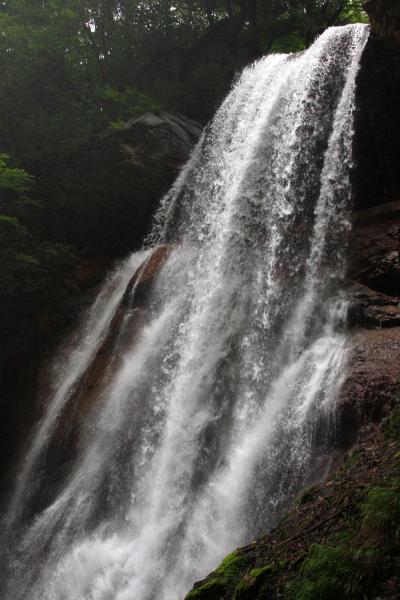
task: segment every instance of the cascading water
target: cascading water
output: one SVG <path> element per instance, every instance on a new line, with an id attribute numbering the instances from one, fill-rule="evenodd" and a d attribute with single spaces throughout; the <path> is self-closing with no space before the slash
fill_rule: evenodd
<path id="1" fill-rule="evenodd" d="M 11 600 L 179 600 L 196 580 L 212 569 L 227 552 L 267 529 L 303 484 L 330 461 L 326 436 L 343 376 L 346 342 L 343 326 L 347 307 L 342 290 L 349 225 L 351 152 L 355 81 L 368 30 L 364 25 L 328 29 L 306 53 L 268 56 L 246 69 L 223 104 L 169 194 L 163 200 L 151 239 L 164 253 L 163 263 L 147 289 L 145 303 L 139 295 L 140 274 L 124 295 L 125 286 L 144 256 L 134 256 L 118 270 L 98 301 L 79 345 L 59 369 L 55 390 L 21 470 L 5 521 L 3 538 L 9 547 L 3 597 Z M 46 471 L 77 388 L 111 328 L 114 332 L 112 353 L 105 367 L 95 402 L 85 404 L 72 453 L 47 495 L 39 490 L 49 484 Z M 36 518 L 28 521 L 35 501 Z"/>

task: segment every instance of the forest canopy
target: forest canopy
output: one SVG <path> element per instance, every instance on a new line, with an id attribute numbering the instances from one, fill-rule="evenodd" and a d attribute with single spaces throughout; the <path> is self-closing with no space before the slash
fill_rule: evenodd
<path id="1" fill-rule="evenodd" d="M 0 329 L 11 328 L 12 315 L 41 304 L 44 298 L 51 304 L 53 297 L 65 283 L 64 272 L 91 248 L 77 247 L 75 240 L 58 234 L 66 207 L 58 208 L 57 185 L 52 183 L 50 196 L 43 198 L 37 182 L 45 179 L 86 143 L 109 128 L 118 128 L 124 120 L 136 117 L 149 110 L 157 111 L 163 109 L 184 114 L 205 124 L 227 92 L 235 75 L 248 63 L 265 53 L 303 50 L 329 25 L 367 20 L 360 0 L 0 0 L 0 255 L 2 263 L 0 278 Z M 73 215 L 79 227 L 79 197 L 76 197 Z M 112 258 L 113 249 L 101 248 L 102 252 Z M 92 238 L 102 239 L 102 231 L 94 231 Z M 88 208 L 95 214 L 98 207 L 94 204 Z"/>
<path id="2" fill-rule="evenodd" d="M 161 106 L 206 123 L 226 92 L 235 73 L 256 57 L 272 51 L 294 51 L 307 47 L 319 32 L 333 24 L 364 20 L 361 0 L 3 0 L 0 4 L 0 130 L 1 150 L 10 155 L 14 163 L 35 171 L 42 160 L 59 159 L 89 136 L 119 121 Z"/>

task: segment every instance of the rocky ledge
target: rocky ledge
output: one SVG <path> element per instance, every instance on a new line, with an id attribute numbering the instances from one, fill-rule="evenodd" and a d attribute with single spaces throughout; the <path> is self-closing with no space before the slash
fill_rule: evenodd
<path id="1" fill-rule="evenodd" d="M 391 406 L 391 399 L 400 385 L 400 214 L 396 203 L 356 213 L 351 243 L 351 259 L 349 273 L 348 293 L 350 301 L 349 315 L 350 339 L 350 353 L 347 377 L 342 389 L 338 407 L 340 424 L 340 438 L 346 447 L 355 440 L 359 427 L 364 423 L 380 419 L 386 415 Z"/>

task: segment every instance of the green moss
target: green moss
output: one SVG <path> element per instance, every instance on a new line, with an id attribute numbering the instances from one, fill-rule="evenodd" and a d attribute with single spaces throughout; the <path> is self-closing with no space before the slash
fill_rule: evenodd
<path id="1" fill-rule="evenodd" d="M 185 600 L 219 600 L 225 593 L 227 589 L 225 581 L 220 581 L 216 579 L 211 579 L 213 580 L 208 581 L 199 587 L 193 590 L 186 596 Z"/>
<path id="2" fill-rule="evenodd" d="M 214 573 L 220 577 L 230 580 L 234 579 L 240 576 L 245 566 L 245 561 L 244 557 L 240 555 L 237 551 L 235 551 L 226 556 L 221 563 Z"/>
<path id="3" fill-rule="evenodd" d="M 344 530 L 332 536 L 327 545 L 312 545 L 296 578 L 287 585 L 285 599 L 290 600 L 360 600 L 365 598 L 372 583 L 380 580 L 388 551 L 397 550 L 400 542 L 400 478 L 394 478 L 386 485 L 370 487 L 356 514 L 347 518 Z"/>
<path id="4" fill-rule="evenodd" d="M 342 599 L 361 600 L 363 596 L 362 589 L 363 573 L 358 557 L 354 555 L 350 549 L 343 547 L 337 547 L 325 545 L 313 545 L 301 568 L 298 578 L 287 587 L 287 598 L 294 600 L 338 600 Z"/>
<path id="5" fill-rule="evenodd" d="M 185 600 L 217 600 L 229 591 L 233 591 L 239 580 L 242 578 L 246 568 L 246 559 L 237 552 L 233 552 L 225 557 L 219 566 L 202 585 L 193 590 L 186 596 Z"/>
<path id="6" fill-rule="evenodd" d="M 267 597 L 271 582 L 277 573 L 277 569 L 271 565 L 267 565 L 267 566 L 250 571 L 237 585 L 234 593 L 233 600 L 260 600 Z"/>
<path id="7" fill-rule="evenodd" d="M 398 543 L 400 539 L 400 478 L 394 478 L 388 486 L 375 486 L 370 488 L 364 501 L 361 508 L 362 518 L 362 529 L 365 538 L 374 540 L 378 543 L 384 542 L 388 545 L 392 545 Z"/>

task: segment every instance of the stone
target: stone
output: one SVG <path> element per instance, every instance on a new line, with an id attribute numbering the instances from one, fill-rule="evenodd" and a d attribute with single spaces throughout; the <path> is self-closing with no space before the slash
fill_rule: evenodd
<path id="1" fill-rule="evenodd" d="M 62 241 L 89 250 L 92 254 L 113 257 L 121 256 L 140 247 L 145 236 L 150 230 L 154 214 L 161 198 L 168 190 L 189 157 L 202 132 L 202 125 L 184 117 L 162 112 L 157 113 L 147 113 L 140 117 L 122 124 L 118 129 L 111 129 L 87 143 L 76 153 L 66 159 L 62 166 L 42 174 L 37 183 L 37 196 L 44 199 L 47 207 L 43 219 L 49 218 L 58 241 Z M 58 220 L 51 214 L 52 206 L 57 207 Z"/>
<path id="2" fill-rule="evenodd" d="M 390 214 L 375 215 L 372 220 L 361 220 L 354 228 L 351 240 L 351 252 L 349 274 L 349 278 L 385 295 L 394 296 L 400 296 L 400 215 Z"/>
<path id="3" fill-rule="evenodd" d="M 348 286 L 347 292 L 350 302 L 348 317 L 349 327 L 383 328 L 400 326 L 400 297 L 388 296 L 375 291 L 359 283 L 354 282 Z"/>
<path id="4" fill-rule="evenodd" d="M 347 443 L 351 443 L 360 427 L 367 422 L 376 421 L 383 417 L 388 407 L 394 404 L 400 383 L 400 328 L 387 328 L 389 329 L 363 330 L 355 331 L 350 339 L 350 351 L 346 378 L 339 396 L 337 410 L 339 425 L 340 438 Z"/>

